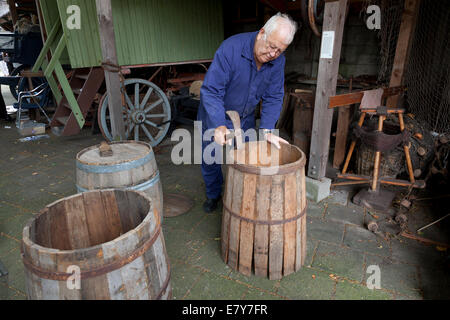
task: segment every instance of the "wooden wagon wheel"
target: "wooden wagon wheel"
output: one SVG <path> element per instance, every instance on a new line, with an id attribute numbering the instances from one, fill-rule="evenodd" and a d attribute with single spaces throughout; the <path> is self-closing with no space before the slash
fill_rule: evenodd
<path id="1" fill-rule="evenodd" d="M 171 119 L 171 110 L 169 101 L 163 91 L 153 83 L 142 79 L 126 79 L 124 83 L 125 87 L 125 100 L 126 104 L 123 108 L 123 117 L 125 124 L 126 140 L 147 141 L 153 147 L 159 144 L 164 138 L 169 130 Z M 102 98 L 98 112 L 98 121 L 100 129 L 105 139 L 109 141 L 113 140 L 111 132 L 108 98 L 106 93 Z M 146 89 L 142 90 L 143 86 Z"/>
<path id="2" fill-rule="evenodd" d="M 315 35 L 319 37 L 322 35 L 318 28 L 317 24 L 321 24 L 323 22 L 324 0 L 303 0 L 301 4 L 301 12 L 304 23 L 308 24 Z"/>

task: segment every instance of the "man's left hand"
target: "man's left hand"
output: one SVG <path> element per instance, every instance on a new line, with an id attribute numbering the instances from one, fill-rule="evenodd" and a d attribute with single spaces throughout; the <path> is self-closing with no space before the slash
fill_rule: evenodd
<path id="1" fill-rule="evenodd" d="M 267 133 L 269 134 L 265 134 L 265 140 L 270 143 L 274 145 L 278 149 L 282 148 L 281 147 L 280 143 L 283 143 L 288 145 L 291 144 L 287 141 L 283 139 L 278 136 L 277 136 L 272 133 Z"/>

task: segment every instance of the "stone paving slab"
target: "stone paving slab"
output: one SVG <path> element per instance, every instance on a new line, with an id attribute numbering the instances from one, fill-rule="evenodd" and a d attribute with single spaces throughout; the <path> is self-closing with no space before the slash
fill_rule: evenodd
<path id="1" fill-rule="evenodd" d="M 304 300 L 331 299 L 333 295 L 335 285 L 335 281 L 331 278 L 330 278 L 328 273 L 322 271 L 318 271 L 310 268 L 302 268 L 301 270 L 284 278 L 280 282 L 280 286 L 277 292 L 278 295 L 294 300 Z"/>
<path id="2" fill-rule="evenodd" d="M 33 216 L 30 212 L 29 214 L 23 214 L 12 217 L 12 218 L 5 221 L 1 224 L 0 225 L 0 231 L 1 233 L 14 238 L 18 240 L 22 239 L 22 237 L 23 229 L 25 225 Z"/>
<path id="3" fill-rule="evenodd" d="M 328 221 L 320 219 L 308 218 L 307 221 L 307 235 L 308 239 L 320 240 L 334 243 L 339 244 L 341 243 L 343 238 L 345 226 L 343 224 L 334 222 L 332 221 Z"/>
<path id="4" fill-rule="evenodd" d="M 362 227 L 365 225 L 365 210 L 362 208 L 351 208 L 336 204 L 329 203 L 325 214 L 324 219 L 346 224 L 351 224 Z"/>
<path id="5" fill-rule="evenodd" d="M 180 300 L 185 296 L 190 288 L 192 288 L 203 272 L 200 268 L 196 268 L 185 264 L 181 262 L 177 263 L 171 262 L 171 280 L 173 299 Z"/>
<path id="6" fill-rule="evenodd" d="M 343 244 L 348 247 L 352 249 L 370 253 L 384 256 L 388 256 L 391 254 L 390 249 L 390 245 L 388 241 L 364 228 L 351 225 L 345 225 L 345 232 L 343 240 Z"/>
<path id="7" fill-rule="evenodd" d="M 177 230 L 163 227 L 163 233 L 165 241 L 166 247 L 166 252 L 168 253 L 169 259 L 174 258 L 181 261 L 185 261 L 195 253 L 197 252 L 197 250 L 203 246 L 203 240 L 194 239 L 186 232 L 180 232 Z"/>
<path id="8" fill-rule="evenodd" d="M 382 290 L 372 289 L 368 289 L 367 286 L 362 285 L 348 282 L 348 281 L 343 280 L 341 281 L 337 281 L 336 287 L 335 298 L 337 300 L 388 300 L 393 299 L 393 294 Z"/>
<path id="9" fill-rule="evenodd" d="M 9 253 L 9 254 L 1 258 L 2 261 L 8 271 L 8 286 L 15 289 L 17 294 L 18 291 L 25 295 L 25 285 L 24 268 L 20 254 L 20 249 L 18 248 Z"/>
<path id="10" fill-rule="evenodd" d="M 385 289 L 405 295 L 413 298 L 421 294 L 421 288 L 418 271 L 417 267 L 387 258 L 369 255 L 366 255 L 365 262 L 366 267 L 373 265 L 378 266 L 380 270 L 381 282 L 381 287 Z M 363 282 L 366 282 L 370 274 L 364 272 L 364 278 Z"/>
<path id="11" fill-rule="evenodd" d="M 187 263 L 191 265 L 200 267 L 205 270 L 210 271 L 218 275 L 223 275 L 228 276 L 232 270 L 223 260 L 221 256 L 221 244 L 219 240 L 203 240 L 200 247 L 196 251 L 194 254 L 187 259 Z"/>
<path id="12" fill-rule="evenodd" d="M 3 257 L 4 257 L 10 254 L 12 251 L 17 250 L 20 248 L 20 243 L 17 238 L 17 240 L 10 237 L 7 237 L 6 234 L 1 231 L 0 232 L 0 237 L 1 235 L 0 244 L 0 262 Z M 0 230 L 2 230 L 1 227 L 0 225 Z"/>
<path id="13" fill-rule="evenodd" d="M 311 267 L 322 271 L 352 280 L 360 282 L 362 279 L 364 256 L 364 254 L 358 251 L 347 249 L 347 248 L 323 242 L 319 242 L 318 248 L 314 255 Z"/>
<path id="14" fill-rule="evenodd" d="M 390 243 L 391 244 L 392 258 L 407 263 L 426 268 L 432 268 L 437 265 L 441 265 L 445 258 L 448 253 L 445 251 L 439 251 L 435 246 L 431 246 L 420 243 L 420 242 L 402 237 L 397 237 L 396 239 L 392 239 Z"/>
<path id="15" fill-rule="evenodd" d="M 286 299 L 276 294 L 269 292 L 258 290 L 259 289 L 248 288 L 248 290 L 242 299 L 245 300 L 261 301 L 262 300 L 286 300 Z"/>
<path id="16" fill-rule="evenodd" d="M 179 230 L 192 234 L 194 230 L 204 219 L 208 219 L 204 212 L 202 212 L 201 203 L 197 202 L 193 208 L 188 212 L 182 215 L 175 217 L 168 217 L 163 219 L 163 227 L 170 227 L 168 228 Z"/>
<path id="17" fill-rule="evenodd" d="M 184 299 L 193 300 L 209 300 L 212 296 L 216 300 L 239 300 L 243 298 L 248 291 L 249 287 L 246 285 L 226 278 L 222 276 L 217 275 L 211 272 L 204 272 L 184 297 Z"/>
<path id="18" fill-rule="evenodd" d="M 448 264 L 446 266 L 441 263 L 437 263 L 431 267 L 426 268 L 419 266 L 419 272 L 420 280 L 423 298 L 427 300 L 440 300 L 444 299 L 448 300 L 450 295 L 450 269 Z"/>
<path id="19" fill-rule="evenodd" d="M 326 210 L 326 204 L 324 203 L 323 202 L 318 204 L 311 201 L 308 201 L 307 204 L 307 217 L 322 218 L 324 214 L 325 208 Z"/>

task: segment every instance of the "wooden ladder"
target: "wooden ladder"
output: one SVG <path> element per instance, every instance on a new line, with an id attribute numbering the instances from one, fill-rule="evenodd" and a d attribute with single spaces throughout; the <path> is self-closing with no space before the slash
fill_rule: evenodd
<path id="1" fill-rule="evenodd" d="M 87 115 L 96 96 L 97 92 L 104 80 L 104 71 L 99 67 L 75 69 L 69 80 L 61 66 L 60 59 L 62 54 L 66 48 L 66 37 L 63 31 L 60 21 L 57 21 L 50 32 L 41 52 L 32 70 L 33 72 L 37 72 L 42 68 L 56 101 L 57 108 L 55 113 L 51 122 L 52 132 L 56 135 L 68 136 L 79 133 L 85 124 Z M 50 49 L 55 47 L 49 62 L 47 59 Z"/>
<path id="2" fill-rule="evenodd" d="M 70 79 L 69 84 L 77 100 L 76 101 L 83 117 L 85 119 L 96 97 L 98 91 L 104 80 L 104 72 L 102 68 L 96 67 L 92 68 L 75 69 Z M 67 98 L 64 96 L 58 105 L 50 125 L 54 134 L 56 135 L 67 136 L 78 134 L 81 129 L 77 121 L 77 119 Z"/>

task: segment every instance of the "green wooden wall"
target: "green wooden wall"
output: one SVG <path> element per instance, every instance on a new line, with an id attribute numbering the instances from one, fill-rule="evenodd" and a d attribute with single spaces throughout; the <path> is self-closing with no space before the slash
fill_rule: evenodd
<path id="1" fill-rule="evenodd" d="M 59 16 L 57 0 L 39 0 L 42 12 L 42 16 L 47 34 L 49 34 L 52 28 L 56 22 L 60 23 Z M 60 60 L 62 64 L 70 64 L 69 56 L 67 50 L 65 50 L 62 55 Z M 56 48 L 57 43 L 52 46 L 51 50 L 53 53 Z"/>
<path id="2" fill-rule="evenodd" d="M 222 0 L 112 0 L 114 26 L 118 59 L 120 65 L 135 65 L 142 64 L 178 62 L 205 59 L 212 59 L 224 36 L 223 28 L 222 5 Z M 47 30 L 59 14 L 67 39 L 67 49 L 72 67 L 77 68 L 101 65 L 101 50 L 95 0 L 40 0 Z M 81 10 L 81 29 L 68 30 L 66 23 L 68 18 L 67 9 L 69 5 L 78 5 Z"/>
<path id="3" fill-rule="evenodd" d="M 102 56 L 95 0 L 58 0 L 59 13 L 67 40 L 67 47 L 69 54 L 72 68 L 76 68 L 96 66 L 100 66 L 102 62 Z M 72 5 L 77 5 L 80 9 L 80 17 L 81 21 L 80 25 L 80 29 L 69 29 L 67 26 L 67 22 L 70 16 L 67 12 L 67 8 Z"/>

